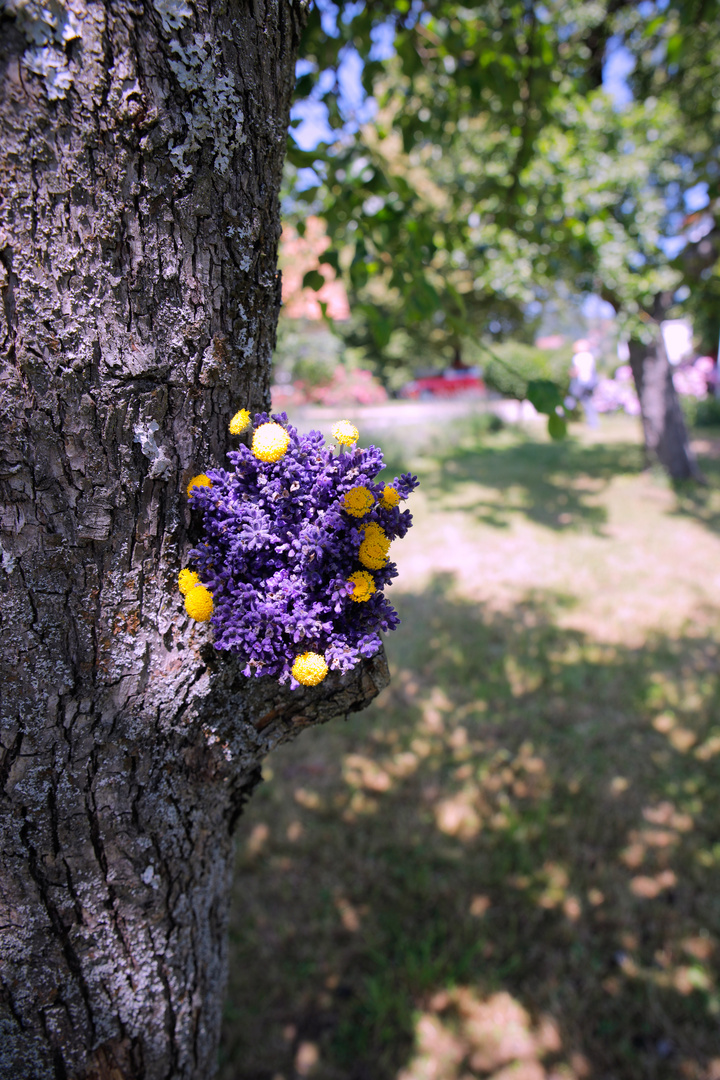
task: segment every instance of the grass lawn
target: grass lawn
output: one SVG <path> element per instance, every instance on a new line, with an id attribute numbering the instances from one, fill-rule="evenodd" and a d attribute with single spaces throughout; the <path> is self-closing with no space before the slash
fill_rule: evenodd
<path id="1" fill-rule="evenodd" d="M 642 473 L 636 422 L 617 417 L 562 444 L 550 444 L 539 426 L 490 433 L 476 420 L 410 433 L 389 448 L 395 470 L 413 468 L 423 483 L 411 501 L 416 527 L 392 548 L 401 575 L 390 591 L 404 624 L 386 641 L 393 683 L 365 713 L 312 730 L 275 753 L 240 825 L 221 1080 L 644 1080 L 720 1080 L 720 676 L 720 464 L 712 438 L 698 443 L 709 488 L 674 491 L 662 478 Z"/>

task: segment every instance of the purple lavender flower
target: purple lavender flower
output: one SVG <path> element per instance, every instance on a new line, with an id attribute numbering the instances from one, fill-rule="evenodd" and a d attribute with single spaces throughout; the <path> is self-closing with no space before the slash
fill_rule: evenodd
<path id="1" fill-rule="evenodd" d="M 275 422 L 290 436 L 283 452 L 284 432 L 280 431 L 278 460 L 264 460 L 245 445 L 227 454 L 232 470 L 208 470 L 209 485 L 197 484 L 192 490 L 191 506 L 202 514 L 203 537 L 190 554 L 191 565 L 213 597 L 214 647 L 237 654 L 245 660 L 245 675 L 272 675 L 298 686 L 290 671 L 299 654 L 319 654 L 331 669 L 348 671 L 380 648 L 380 633 L 397 627 L 400 619 L 382 591 L 397 574 L 396 566 L 385 557 L 389 542 L 405 535 L 412 522 L 411 514 L 397 505 L 419 484 L 409 472 L 392 480 L 397 499 L 376 479 L 383 467 L 383 453 L 375 446 L 336 454 L 317 430 L 301 436 L 283 414 L 254 416 L 254 427 Z M 375 591 L 361 602 L 353 602 L 351 575 L 370 566 Z M 358 556 L 369 524 L 377 561 L 362 565 Z"/>

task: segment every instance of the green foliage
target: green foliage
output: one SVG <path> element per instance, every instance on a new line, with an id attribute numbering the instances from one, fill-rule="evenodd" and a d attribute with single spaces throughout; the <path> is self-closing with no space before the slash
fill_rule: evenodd
<path id="1" fill-rule="evenodd" d="M 277 345 L 273 360 L 273 377 L 276 382 L 286 382 L 301 381 L 310 387 L 325 386 L 331 382 L 334 371 L 342 357 L 342 344 L 323 324 L 311 323 L 305 324 L 281 319 L 278 325 Z"/>
<path id="2" fill-rule="evenodd" d="M 414 342 L 432 342 L 440 355 L 464 350 L 496 321 L 495 310 L 507 304 L 514 311 L 515 332 L 530 301 L 550 298 L 559 279 L 576 290 L 597 291 L 616 306 L 628 331 L 645 338 L 658 295 L 670 296 L 685 276 L 702 310 L 718 312 L 720 276 L 706 265 L 689 270 L 665 256 L 663 237 L 677 228 L 678 191 L 703 179 L 717 198 L 718 117 L 714 95 L 720 21 L 718 0 L 672 0 L 660 13 L 651 5 L 553 0 L 543 4 L 490 0 L 479 10 L 437 0 L 413 4 L 385 1 L 337 8 L 337 37 L 327 36 L 315 11 L 302 48 L 314 71 L 298 85 L 304 93 L 309 88 L 328 105 L 330 125 L 343 129 L 337 82 L 318 82 L 321 73 L 333 68 L 344 49 L 355 49 L 365 63 L 362 82 L 380 104 L 376 122 L 308 156 L 292 155 L 296 165 L 315 163 L 320 185 L 302 196 L 325 215 L 336 254 L 346 248 L 350 299 L 365 330 L 364 336 L 378 366 L 395 363 L 394 335 L 400 329 Z M 601 90 L 602 67 L 609 40 L 623 40 L 639 60 L 633 83 L 637 101 L 618 110 Z M 395 29 L 395 56 L 381 62 L 370 57 L 374 30 L 390 23 Z"/>
<path id="3" fill-rule="evenodd" d="M 562 441 L 567 435 L 567 420 L 555 413 L 551 413 L 548 418 L 548 432 L 551 438 L 556 441 Z"/>
<path id="4" fill-rule="evenodd" d="M 328 104 L 330 124 L 343 129 L 337 82 L 319 76 L 350 48 L 364 60 L 363 84 L 380 105 L 375 122 L 315 152 L 318 184 L 297 197 L 325 216 L 338 264 L 344 266 L 353 316 L 350 337 L 390 385 L 389 369 L 416 364 L 428 348 L 444 361 L 465 359 L 475 341 L 517 336 L 529 306 L 551 299 L 561 285 L 577 293 L 595 292 L 614 305 L 623 333 L 647 342 L 658 334 L 658 320 L 683 313 L 676 302 L 683 296 L 709 352 L 716 348 L 720 326 L 720 122 L 716 94 L 720 49 L 720 0 L 671 0 L 665 5 L 579 0 L 487 0 L 480 9 L 438 0 L 384 2 L 338 6 L 337 34 L 330 43 L 317 14 L 306 37 L 304 58 L 313 64 L 314 93 Z M 491 361 L 489 378 L 517 397 L 527 397 L 529 381 L 555 382 L 555 390 L 536 385 L 530 392 L 549 419 L 549 434 L 560 439 L 567 428 L 561 405 L 565 375 L 499 373 Z M 632 103 L 618 108 L 602 89 L 602 71 L 610 42 L 622 42 L 636 57 Z M 685 229 L 683 190 L 706 183 L 711 204 L 678 257 L 668 257 L 665 240 Z M 373 33 L 389 23 L 394 27 L 394 55 L 382 62 L 371 56 Z M 495 313 L 511 312 L 509 328 Z"/>
<path id="5" fill-rule="evenodd" d="M 321 206 L 337 251 L 349 249 L 347 276 L 352 307 L 366 322 L 365 342 L 379 366 L 393 362 L 389 349 L 395 330 L 402 329 L 414 341 L 431 341 L 438 355 L 456 356 L 498 319 L 497 309 L 504 309 L 514 330 L 522 323 L 525 305 L 536 296 L 527 259 L 510 250 L 504 233 L 516 227 L 516 191 L 519 174 L 532 157 L 534 139 L 551 117 L 555 102 L 562 97 L 563 50 L 587 33 L 593 20 L 539 19 L 523 4 L 490 0 L 479 19 L 475 11 L 449 3 L 427 3 L 424 15 L 404 4 L 373 3 L 338 20 L 338 37 L 329 44 L 316 13 L 304 41 L 304 59 L 314 64 L 316 77 L 346 47 L 354 47 L 365 61 L 364 83 L 381 104 L 377 123 L 315 155 L 322 186 L 297 197 Z M 369 60 L 370 35 L 375 26 L 394 22 L 396 55 L 383 63 Z M 498 227 L 481 236 L 471 222 L 484 203 Z M 469 121 L 481 120 L 484 143 L 478 148 L 462 142 Z M 342 125 L 335 85 L 323 95 L 332 125 Z M 308 159 L 293 155 L 295 165 L 308 165 Z M 590 84 L 578 76 L 578 83 L 586 91 Z M 517 118 L 509 129 L 508 116 Z"/>
<path id="6" fill-rule="evenodd" d="M 312 269 L 305 274 L 303 278 L 303 289 L 308 287 L 318 291 L 322 288 L 325 283 L 325 280 L 320 272 L 315 269 Z"/>
<path id="7" fill-rule="evenodd" d="M 702 400 L 686 397 L 682 400 L 688 426 L 702 428 L 715 428 L 720 427 L 720 399 L 709 397 Z M 687 412 L 689 406 L 691 413 Z"/>
<path id="8" fill-rule="evenodd" d="M 720 112 L 717 107 L 717 83 L 720 64 L 720 3 L 716 0 L 673 0 L 664 9 L 649 16 L 631 5 L 617 16 L 618 29 L 637 62 L 631 81 L 634 92 L 643 101 L 663 101 L 677 110 L 681 121 L 671 132 L 659 132 L 666 158 L 682 163 L 682 188 L 689 188 L 698 183 L 706 184 L 709 203 L 706 210 L 685 221 L 687 244 L 673 262 L 674 271 L 683 277 L 684 312 L 690 314 L 703 352 L 716 353 L 720 334 L 720 169 L 718 165 L 718 146 L 720 142 Z M 683 224 L 684 210 L 681 191 L 665 184 L 663 191 L 675 218 L 675 226 Z"/>
<path id="9" fill-rule="evenodd" d="M 494 345 L 488 351 L 488 360 L 484 368 L 484 378 L 488 386 L 506 396 L 522 400 L 530 400 L 540 413 L 551 413 L 561 404 L 567 392 L 569 360 L 565 351 L 550 352 L 515 341 L 508 341 Z"/>
<path id="10" fill-rule="evenodd" d="M 564 350 L 549 352 L 515 341 L 508 341 L 487 349 L 489 360 L 484 369 L 486 385 L 504 395 L 521 400 L 528 400 L 538 412 L 548 417 L 548 433 L 553 440 L 559 441 L 566 437 L 569 419 L 576 418 L 565 410 L 564 401 L 568 391 L 568 353 Z"/>
<path id="11" fill-rule="evenodd" d="M 538 380 L 532 380 L 528 383 L 526 392 L 528 401 L 542 414 L 551 415 L 563 406 L 563 399 L 559 386 L 547 378 Z"/>

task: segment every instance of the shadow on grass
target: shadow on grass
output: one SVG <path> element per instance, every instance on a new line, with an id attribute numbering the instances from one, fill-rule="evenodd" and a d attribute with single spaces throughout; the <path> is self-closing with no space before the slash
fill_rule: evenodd
<path id="1" fill-rule="evenodd" d="M 693 442 L 699 466 L 707 482 L 705 486 L 692 482 L 675 483 L 674 488 L 677 500 L 676 514 L 688 517 L 700 522 L 715 532 L 720 532 L 720 437 L 713 435 L 708 436 L 698 432 Z"/>
<path id="2" fill-rule="evenodd" d="M 718 1066 L 717 940 L 720 933 L 720 752 L 718 650 L 715 634 L 657 635 L 641 650 L 603 645 L 556 623 L 559 598 L 538 592 L 503 615 L 453 597 L 451 578 L 439 577 L 424 594 L 397 597 L 406 632 L 389 643 L 394 683 L 362 717 L 307 733 L 298 744 L 280 749 L 270 762 L 273 776 L 259 791 L 240 826 L 236 905 L 232 921 L 229 992 L 221 1080 L 284 1080 L 304 1076 L 325 1080 L 641 1080 L 710 1080 Z"/>
<path id="3" fill-rule="evenodd" d="M 437 455 L 437 469 L 429 474 L 424 484 L 425 493 L 435 497 L 440 507 L 449 505 L 471 511 L 479 522 L 497 527 L 508 527 L 512 518 L 519 513 L 544 526 L 556 530 L 585 527 L 601 535 L 607 512 L 598 500 L 606 487 L 618 475 L 639 473 L 642 468 L 642 448 L 632 443 L 583 445 L 572 439 L 559 443 L 542 442 L 516 436 L 509 446 L 498 442 L 455 448 Z M 469 489 L 469 501 L 463 499 L 463 489 L 469 485 L 478 485 L 499 492 L 501 499 L 478 500 L 476 491 Z"/>

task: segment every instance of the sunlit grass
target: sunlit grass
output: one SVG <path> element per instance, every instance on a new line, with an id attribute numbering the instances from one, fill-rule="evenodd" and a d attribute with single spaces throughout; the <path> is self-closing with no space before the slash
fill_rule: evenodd
<path id="1" fill-rule="evenodd" d="M 644 1080 L 716 1080 L 720 1075 L 718 940 L 720 936 L 720 557 L 718 489 L 688 494 L 642 473 L 634 428 L 624 421 L 556 447 L 539 430 L 491 433 L 457 426 L 447 438 L 437 431 L 430 445 L 394 446 L 395 467 L 418 470 L 424 484 L 414 503 L 417 525 L 396 547 L 401 576 L 392 591 L 404 625 L 387 643 L 394 682 L 364 714 L 305 733 L 297 743 L 277 750 L 240 825 L 222 1080 L 277 1080 L 305 1076 L 331 1080 Z"/>

